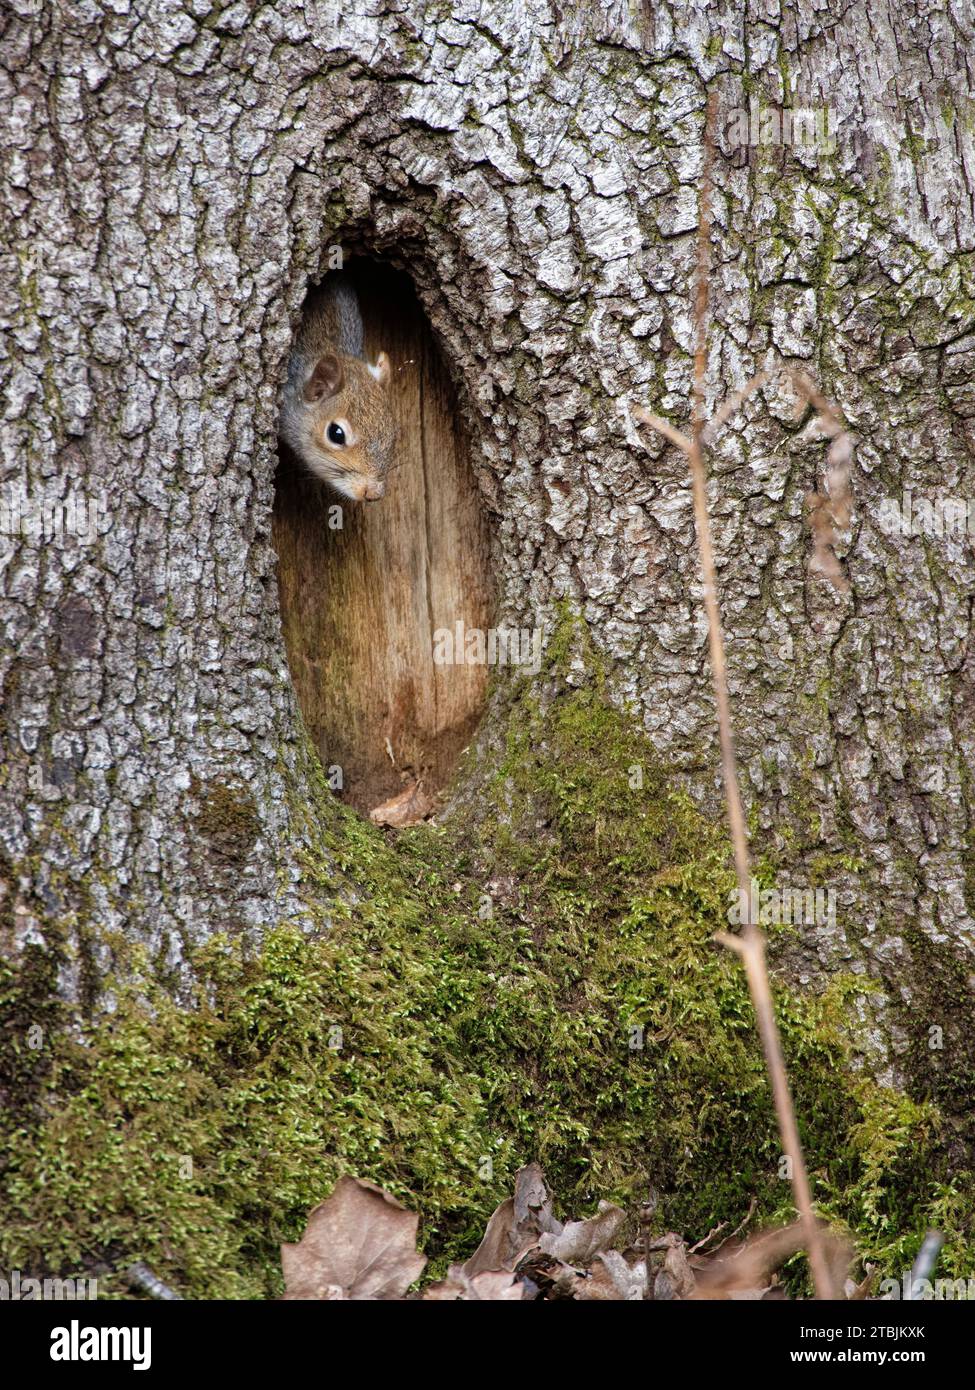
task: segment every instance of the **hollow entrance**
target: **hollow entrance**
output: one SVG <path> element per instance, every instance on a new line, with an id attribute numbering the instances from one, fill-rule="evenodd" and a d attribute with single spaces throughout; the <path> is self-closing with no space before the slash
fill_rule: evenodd
<path id="1" fill-rule="evenodd" d="M 309 475 L 282 441 L 273 520 L 284 636 L 292 678 L 307 728 L 325 768 L 341 768 L 341 795 L 359 810 L 369 811 L 418 781 L 431 796 L 445 784 L 480 718 L 485 699 L 486 666 L 434 662 L 434 633 L 439 629 L 488 629 L 493 605 L 488 535 L 449 378 L 408 276 L 371 261 L 351 261 L 345 270 L 357 290 L 365 329 L 365 351 L 371 362 L 384 349 L 392 361 L 391 397 L 398 431 L 397 462 L 382 500 L 370 504 L 345 502 Z M 334 529 L 337 505 L 341 505 L 341 529 Z"/>

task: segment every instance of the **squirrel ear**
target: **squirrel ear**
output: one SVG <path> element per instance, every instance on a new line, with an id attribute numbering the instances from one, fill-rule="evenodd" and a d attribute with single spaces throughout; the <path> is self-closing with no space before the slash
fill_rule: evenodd
<path id="1" fill-rule="evenodd" d="M 324 398 L 336 395 L 341 389 L 343 382 L 343 372 L 341 362 L 335 354 L 327 354 L 319 359 L 309 380 L 305 386 L 303 394 L 305 401 L 310 403 Z"/>
<path id="2" fill-rule="evenodd" d="M 387 386 L 390 380 L 391 374 L 390 362 L 387 353 L 383 351 L 379 353 L 375 366 L 369 367 L 372 374 L 381 386 Z"/>

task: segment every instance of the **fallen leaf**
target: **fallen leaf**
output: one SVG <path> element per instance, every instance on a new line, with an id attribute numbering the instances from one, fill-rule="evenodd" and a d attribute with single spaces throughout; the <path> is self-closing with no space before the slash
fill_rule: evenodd
<path id="1" fill-rule="evenodd" d="M 419 1218 L 382 1189 L 371 1183 L 350 1177 L 342 1177 L 328 1199 L 312 1210 L 301 1242 L 281 1245 L 282 1268 L 286 1286 L 285 1298 L 324 1300 L 382 1300 L 400 1298 L 423 1271 L 427 1259 L 415 1249 Z"/>
<path id="2" fill-rule="evenodd" d="M 586 1292 L 579 1288 L 577 1294 L 579 1298 L 626 1301 L 642 1301 L 645 1297 L 647 1281 L 645 1262 L 638 1261 L 631 1266 L 619 1251 L 609 1250 L 599 1254 L 593 1263 L 591 1280 L 586 1281 Z"/>
<path id="3" fill-rule="evenodd" d="M 686 1246 L 682 1238 L 670 1232 L 664 1239 L 667 1243 L 663 1267 L 658 1271 L 654 1285 L 654 1299 L 658 1301 L 683 1300 L 693 1296 L 696 1284 L 695 1278 L 688 1261 Z"/>
<path id="4" fill-rule="evenodd" d="M 370 820 L 377 825 L 398 828 L 407 827 L 421 822 L 431 814 L 435 807 L 435 802 L 423 790 L 421 781 L 407 786 L 402 791 L 370 811 Z"/>
<path id="5" fill-rule="evenodd" d="M 858 1285 L 853 1279 L 847 1279 L 844 1284 L 844 1291 L 848 1300 L 853 1301 L 862 1301 L 868 1299 L 875 1279 L 876 1271 L 873 1266 L 867 1265 L 864 1279 Z"/>
<path id="6" fill-rule="evenodd" d="M 492 1215 L 480 1245 L 463 1267 L 468 1276 L 472 1276 L 483 1271 L 511 1270 L 528 1251 L 536 1247 L 543 1233 L 561 1233 L 562 1225 L 554 1218 L 541 1167 L 535 1162 L 521 1169 L 516 1176 L 514 1197 L 505 1200 Z"/>
<path id="7" fill-rule="evenodd" d="M 447 1277 L 442 1281 L 427 1288 L 423 1295 L 424 1300 L 437 1301 L 521 1301 L 523 1294 L 523 1285 L 510 1271 L 486 1270 L 472 1277 L 467 1274 L 463 1266 L 455 1264 L 449 1267 Z"/>
<path id="8" fill-rule="evenodd" d="M 696 1299 L 761 1298 L 768 1286 L 768 1274 L 803 1246 L 803 1230 L 800 1222 L 788 1226 L 756 1234 L 740 1242 L 729 1242 L 722 1247 L 720 1253 L 695 1265 L 697 1276 Z"/>
<path id="9" fill-rule="evenodd" d="M 542 1233 L 539 1243 L 541 1250 L 570 1265 L 588 1265 L 596 1255 L 611 1246 L 625 1218 L 624 1210 L 606 1201 L 600 1201 L 596 1216 L 582 1221 L 567 1223 L 559 1233 Z"/>
<path id="10" fill-rule="evenodd" d="M 708 1299 L 755 1299 L 765 1297 L 772 1287 L 769 1276 L 791 1255 L 804 1248 L 805 1240 L 802 1223 L 796 1222 L 788 1226 L 756 1234 L 741 1242 L 729 1242 L 711 1257 L 694 1261 L 697 1284 L 693 1297 Z M 832 1288 L 843 1288 L 843 1275 L 849 1264 L 852 1252 L 845 1241 L 824 1228 L 822 1237 Z"/>

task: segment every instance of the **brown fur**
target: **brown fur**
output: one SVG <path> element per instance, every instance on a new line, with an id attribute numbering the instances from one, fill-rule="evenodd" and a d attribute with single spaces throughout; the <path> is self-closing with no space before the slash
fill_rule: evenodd
<path id="1" fill-rule="evenodd" d="M 281 426 L 283 436 L 311 471 L 340 494 L 353 500 L 374 500 L 383 495 L 386 476 L 394 458 L 395 434 L 389 398 L 390 363 L 386 353 L 382 352 L 373 366 L 361 356 L 362 326 L 354 293 L 345 281 L 334 279 L 327 283 L 309 308 L 292 356 L 284 398 Z M 338 427 L 344 436 L 343 444 L 329 438 L 329 426 Z"/>

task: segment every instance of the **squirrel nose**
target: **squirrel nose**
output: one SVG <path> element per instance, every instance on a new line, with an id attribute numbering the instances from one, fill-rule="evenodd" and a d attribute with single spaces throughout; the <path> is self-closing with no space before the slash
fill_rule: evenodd
<path id="1" fill-rule="evenodd" d="M 378 500 L 384 496 L 385 487 L 382 481 L 366 482 L 363 489 L 363 496 L 365 500 Z"/>

